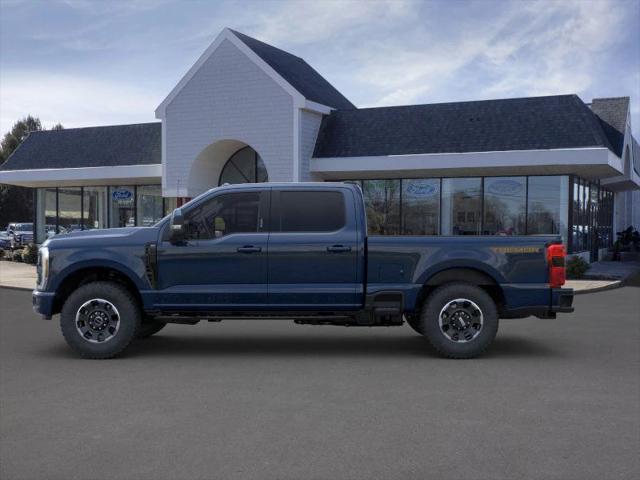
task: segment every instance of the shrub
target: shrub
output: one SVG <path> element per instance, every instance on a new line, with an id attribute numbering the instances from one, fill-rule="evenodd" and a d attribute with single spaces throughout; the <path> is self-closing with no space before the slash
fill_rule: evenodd
<path id="1" fill-rule="evenodd" d="M 33 265 L 37 264 L 38 254 L 38 248 L 35 244 L 31 243 L 22 251 L 22 258 L 24 262 Z"/>
<path id="2" fill-rule="evenodd" d="M 22 255 L 22 251 L 18 250 L 17 250 L 12 253 L 12 260 L 15 262 L 22 263 L 23 261 Z"/>
<path id="3" fill-rule="evenodd" d="M 590 267 L 588 263 L 581 257 L 577 256 L 573 256 L 568 260 L 567 265 L 566 272 L 568 278 L 577 279 L 581 278 L 586 272 Z"/>
<path id="4" fill-rule="evenodd" d="M 2 259 L 5 255 L 5 250 L 1 248 L 0 249 L 0 259 Z"/>

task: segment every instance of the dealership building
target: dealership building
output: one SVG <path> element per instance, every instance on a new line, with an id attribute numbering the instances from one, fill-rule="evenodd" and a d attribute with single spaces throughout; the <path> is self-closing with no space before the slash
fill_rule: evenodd
<path id="1" fill-rule="evenodd" d="M 616 231 L 631 225 L 640 229 L 640 147 L 631 134 L 629 97 L 598 98 L 586 103 L 576 95 L 569 95 L 372 108 L 357 108 L 303 59 L 230 29 L 225 28 L 155 110 L 159 122 L 32 132 L 0 169 L 0 183 L 32 187 L 36 197 L 35 227 L 37 242 L 52 234 L 73 230 L 152 224 L 186 200 L 223 183 L 261 182 L 352 181 L 361 185 L 367 205 L 369 232 L 376 234 L 437 235 L 497 235 L 560 234 L 571 252 L 596 261 L 612 243 Z"/>

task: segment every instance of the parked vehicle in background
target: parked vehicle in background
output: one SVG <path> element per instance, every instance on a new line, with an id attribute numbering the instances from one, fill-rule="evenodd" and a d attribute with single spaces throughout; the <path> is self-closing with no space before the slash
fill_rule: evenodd
<path id="1" fill-rule="evenodd" d="M 260 183 L 218 187 L 196 198 L 153 226 L 73 232 L 48 239 L 40 249 L 37 287 L 33 294 L 34 310 L 48 319 L 60 312 L 62 332 L 68 344 L 84 358 L 106 358 L 120 354 L 135 337 L 151 336 L 169 323 L 194 324 L 201 320 L 214 321 L 247 318 L 289 318 L 299 324 L 361 326 L 400 326 L 405 322 L 427 338 L 438 353 L 449 358 L 471 358 L 487 350 L 497 332 L 499 319 L 527 317 L 554 318 L 558 312 L 572 312 L 573 290 L 561 288 L 565 280 L 565 250 L 558 235 L 522 236 L 446 237 L 426 236 L 368 236 L 362 191 L 356 185 L 333 183 L 278 184 Z"/>
<path id="2" fill-rule="evenodd" d="M 34 237 L 33 230 L 33 223 L 9 223 L 6 231 L 9 236 L 10 242 L 10 248 L 13 249 L 21 248 L 26 245 L 33 242 Z"/>
<path id="3" fill-rule="evenodd" d="M 0 231 L 0 249 L 9 249 L 11 246 L 11 242 L 9 234 L 5 231 Z"/>

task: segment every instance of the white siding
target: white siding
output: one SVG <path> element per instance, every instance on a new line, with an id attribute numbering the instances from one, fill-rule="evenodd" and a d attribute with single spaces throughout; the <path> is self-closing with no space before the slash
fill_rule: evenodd
<path id="1" fill-rule="evenodd" d="M 300 124 L 300 166 L 299 175 L 300 181 L 311 181 L 320 180 L 320 177 L 314 177 L 310 171 L 310 161 L 313 155 L 314 150 L 318 133 L 323 115 L 302 109 L 301 113 Z"/>
<path id="2" fill-rule="evenodd" d="M 165 175 L 163 179 L 163 195 L 168 196 L 192 196 L 200 193 L 200 185 L 189 184 L 189 174 L 196 158 L 205 147 L 221 140 L 236 140 L 252 146 L 263 158 L 271 181 L 291 181 L 293 160 L 293 99 L 232 43 L 225 39 L 166 108 L 165 125 L 166 154 L 163 160 Z M 217 186 L 217 178 L 206 178 L 209 187 Z"/>

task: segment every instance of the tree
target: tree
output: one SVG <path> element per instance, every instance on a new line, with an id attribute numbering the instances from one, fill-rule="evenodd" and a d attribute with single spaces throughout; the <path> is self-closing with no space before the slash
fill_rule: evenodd
<path id="1" fill-rule="evenodd" d="M 33 207 L 33 190 L 29 188 L 6 185 L 0 185 L 0 228 L 4 229 L 9 222 L 29 222 L 33 221 L 34 212 Z M 28 115 L 28 116 L 16 122 L 8 133 L 4 135 L 0 144 L 0 165 L 2 165 L 26 138 L 30 132 L 43 130 L 41 122 L 39 118 Z M 58 123 L 52 130 L 59 130 L 63 129 L 62 125 Z"/>

